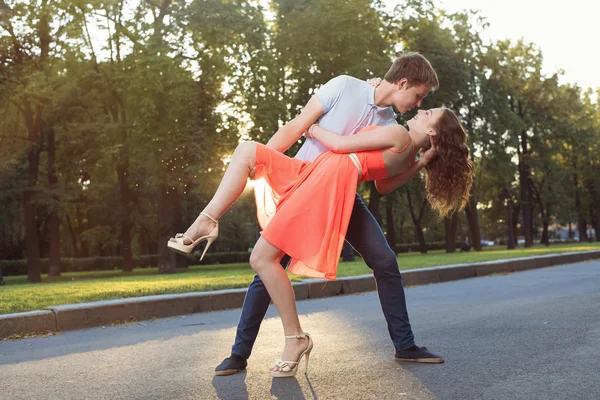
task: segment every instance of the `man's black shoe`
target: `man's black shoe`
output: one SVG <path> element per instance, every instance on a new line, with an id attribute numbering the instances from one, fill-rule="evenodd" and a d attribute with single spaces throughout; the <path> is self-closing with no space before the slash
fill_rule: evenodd
<path id="1" fill-rule="evenodd" d="M 417 362 L 424 363 L 444 363 L 444 359 L 440 356 L 430 352 L 426 347 L 419 347 L 415 345 L 409 348 L 404 350 L 396 351 L 394 358 L 399 361 Z"/>
<path id="2" fill-rule="evenodd" d="M 232 375 L 237 373 L 246 369 L 247 365 L 247 360 L 243 357 L 232 353 L 231 356 L 223 360 L 215 369 L 215 376 L 221 376 Z"/>

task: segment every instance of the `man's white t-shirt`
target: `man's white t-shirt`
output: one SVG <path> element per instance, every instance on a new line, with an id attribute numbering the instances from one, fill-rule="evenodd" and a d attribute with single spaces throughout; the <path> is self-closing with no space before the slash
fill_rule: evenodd
<path id="1" fill-rule="evenodd" d="M 319 126 L 342 135 L 351 135 L 370 125 L 385 126 L 397 123 L 391 106 L 382 108 L 375 105 L 374 96 L 375 88 L 364 81 L 348 76 L 343 75 L 332 79 L 320 88 L 316 94 L 324 111 L 323 115 L 318 120 Z M 257 216 L 260 226 L 264 229 L 275 213 L 278 200 L 278 196 L 263 179 L 256 181 L 254 187 L 257 210 Z M 306 161 L 312 161 L 328 149 L 316 140 L 307 138 L 295 158 Z"/>
<path id="2" fill-rule="evenodd" d="M 325 129 L 344 135 L 352 135 L 369 125 L 384 126 L 397 123 L 394 116 L 394 112 L 391 106 L 382 108 L 375 105 L 374 96 L 375 88 L 366 82 L 346 75 L 342 75 L 332 79 L 320 88 L 316 94 L 324 111 L 323 115 L 318 120 L 319 125 Z M 328 150 L 325 146 L 315 139 L 307 138 L 295 157 L 300 160 L 311 161 L 324 152 Z"/>

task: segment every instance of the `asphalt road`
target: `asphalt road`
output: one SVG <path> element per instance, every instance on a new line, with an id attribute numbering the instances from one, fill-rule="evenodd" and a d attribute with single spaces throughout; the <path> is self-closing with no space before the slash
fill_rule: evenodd
<path id="1" fill-rule="evenodd" d="M 600 399 L 600 262 L 593 261 L 499 276 L 492 276 L 411 288 L 407 289 L 409 311 L 417 342 L 444 356 L 447 363 L 437 365 L 398 363 L 392 360 L 393 350 L 375 292 L 298 302 L 304 329 L 313 335 L 315 342 L 308 374 L 289 379 L 271 379 L 267 369 L 283 347 L 282 328 L 273 308 L 264 322 L 247 372 L 228 377 L 213 377 L 213 369 L 229 352 L 240 310 L 199 314 L 182 317 L 61 333 L 55 336 L 0 342 L 0 399 L 78 399 L 466 399 Z"/>

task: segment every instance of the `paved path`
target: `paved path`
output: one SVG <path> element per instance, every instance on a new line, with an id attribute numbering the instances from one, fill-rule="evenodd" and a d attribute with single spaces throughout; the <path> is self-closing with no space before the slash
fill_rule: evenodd
<path id="1" fill-rule="evenodd" d="M 393 353 L 376 293 L 302 301 L 299 305 L 303 327 L 315 337 L 315 343 L 308 378 L 272 380 L 266 371 L 283 346 L 281 326 L 274 310 L 269 311 L 247 372 L 229 377 L 213 377 L 213 368 L 229 352 L 240 310 L 206 313 L 126 325 L 67 332 L 45 338 L 0 342 L 0 400 L 53 399 L 379 399 L 600 399 L 600 262 L 592 261 L 501 276 L 492 276 L 424 286 L 407 289 L 410 316 L 418 343 L 444 355 L 447 363 L 439 365 L 399 364 L 392 360 Z"/>

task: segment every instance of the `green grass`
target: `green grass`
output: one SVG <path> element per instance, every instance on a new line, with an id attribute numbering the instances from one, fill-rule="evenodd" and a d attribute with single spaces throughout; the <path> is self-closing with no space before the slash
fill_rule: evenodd
<path id="1" fill-rule="evenodd" d="M 113 299 L 161 294 L 181 293 L 247 287 L 254 275 L 248 264 L 213 265 L 192 266 L 187 269 L 178 270 L 176 274 L 158 276 L 156 268 L 137 269 L 130 273 L 111 271 L 64 273 L 58 280 L 43 276 L 41 284 L 28 284 L 25 276 L 5 277 L 7 285 L 0 287 L 0 314 L 21 312 L 44 309 L 49 306 Z M 446 254 L 443 250 L 431 251 L 427 254 L 405 253 L 398 256 L 399 265 L 401 270 L 453 264 L 476 262 L 564 252 L 594 250 L 600 249 L 600 243 L 575 244 L 546 246 L 537 246 L 527 249 L 506 250 L 502 247 L 485 248 L 483 252 L 475 252 Z M 370 269 L 361 261 L 339 264 L 338 277 L 352 276 L 370 273 Z M 293 281 L 302 281 L 301 277 L 291 276 Z"/>

